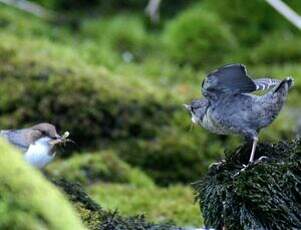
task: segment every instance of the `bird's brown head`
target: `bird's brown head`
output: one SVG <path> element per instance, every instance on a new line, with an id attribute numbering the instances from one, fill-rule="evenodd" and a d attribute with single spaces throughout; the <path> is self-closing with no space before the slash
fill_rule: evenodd
<path id="1" fill-rule="evenodd" d="M 43 136 L 50 137 L 52 139 L 61 139 L 61 136 L 58 134 L 56 129 L 55 126 L 49 123 L 42 123 L 35 125 L 30 128 L 35 131 L 37 132 L 35 133 L 39 133 L 41 137 Z"/>

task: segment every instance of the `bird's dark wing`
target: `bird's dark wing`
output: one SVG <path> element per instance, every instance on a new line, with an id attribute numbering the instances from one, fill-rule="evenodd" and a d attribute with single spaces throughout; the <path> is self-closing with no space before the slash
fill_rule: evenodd
<path id="1" fill-rule="evenodd" d="M 276 86 L 280 84 L 281 80 L 266 78 L 261 78 L 263 79 L 258 79 L 254 80 L 254 82 L 256 86 L 256 90 L 267 90 Z"/>
<path id="2" fill-rule="evenodd" d="M 30 138 L 28 138 L 26 134 L 24 129 L 20 129 L 22 130 L 1 130 L 0 135 L 1 136 L 8 140 L 8 142 L 20 149 L 21 151 L 26 152 L 30 144 L 34 143 L 33 142 Z"/>
<path id="3" fill-rule="evenodd" d="M 241 64 L 229 64 L 231 65 L 226 65 L 208 74 L 204 84 L 203 85 L 203 89 L 210 91 L 215 91 L 215 92 L 231 94 L 240 93 L 247 93 L 252 92 L 256 90 L 256 86 L 254 82 L 247 74 L 245 66 Z"/>

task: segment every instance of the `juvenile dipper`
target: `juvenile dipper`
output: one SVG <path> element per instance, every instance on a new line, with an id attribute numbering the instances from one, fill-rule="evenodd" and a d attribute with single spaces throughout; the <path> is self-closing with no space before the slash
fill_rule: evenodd
<path id="1" fill-rule="evenodd" d="M 223 135 L 236 134 L 240 135 L 253 142 L 252 149 L 249 160 L 249 164 L 253 162 L 259 133 L 261 129 L 270 125 L 277 116 L 285 103 L 289 90 L 293 84 L 293 79 L 289 77 L 281 81 L 267 78 L 253 80 L 247 75 L 247 71 L 244 65 L 240 64 L 230 64 L 222 67 L 208 74 L 202 84 L 202 93 L 205 98 L 192 101 L 192 104 L 184 105 L 191 114 L 191 118 L 192 122 L 200 125 L 211 132 Z M 265 90 L 270 89 L 272 90 L 261 96 L 249 94 L 258 90 Z"/>
<path id="2" fill-rule="evenodd" d="M 59 144 L 64 143 L 69 134 L 70 133 L 66 132 L 63 137 L 58 134 L 54 125 L 47 123 L 41 123 L 28 128 L 13 130 L 0 130 L 0 136 L 1 136 L 8 140 L 8 142 L 15 146 L 23 152 L 25 160 L 30 164 L 38 168 L 43 168 L 54 159 L 55 155 L 54 147 Z"/>

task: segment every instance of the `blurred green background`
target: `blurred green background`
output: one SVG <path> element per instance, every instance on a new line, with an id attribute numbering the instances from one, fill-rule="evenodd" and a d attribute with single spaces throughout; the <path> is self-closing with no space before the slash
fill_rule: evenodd
<path id="1" fill-rule="evenodd" d="M 236 137 L 216 136 L 198 127 L 191 128 L 190 119 L 182 104 L 200 96 L 200 84 L 206 72 L 226 63 L 240 62 L 247 65 L 250 75 L 254 77 L 272 76 L 279 79 L 291 75 L 295 78 L 295 88 L 290 94 L 287 106 L 272 126 L 262 132 L 261 139 L 274 141 L 296 135 L 300 117 L 301 71 L 301 33 L 263 0 L 246 1 L 242 0 L 162 0 L 159 10 L 160 20 L 154 23 L 145 13 L 148 0 L 90 0 L 33 0 L 54 14 L 53 18 L 41 18 L 12 7 L 0 3 L 0 129 L 20 128 L 44 121 L 54 123 L 61 132 L 68 130 L 76 143 L 61 150 L 58 159 L 47 167 L 46 173 L 82 183 L 90 194 L 106 209 L 118 209 L 124 216 L 145 213 L 150 220 L 161 221 L 171 221 L 183 226 L 202 226 L 198 207 L 193 202 L 193 192 L 189 185 L 203 175 L 210 163 L 221 160 L 224 150 L 234 149 L 242 140 Z M 301 0 L 286 0 L 289 6 L 301 15 Z"/>

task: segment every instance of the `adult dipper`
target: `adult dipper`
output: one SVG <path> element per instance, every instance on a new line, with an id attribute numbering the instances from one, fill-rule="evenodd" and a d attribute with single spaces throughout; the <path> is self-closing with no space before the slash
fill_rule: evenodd
<path id="1" fill-rule="evenodd" d="M 54 159 L 55 155 L 55 146 L 62 143 L 66 142 L 69 133 L 67 131 L 62 137 L 58 134 L 54 125 L 47 123 L 41 123 L 28 128 L 12 130 L 0 130 L 0 136 L 1 136 L 8 140 L 8 142 L 15 146 L 24 153 L 24 157 L 27 162 L 32 165 L 38 168 L 43 168 Z"/>
<path id="2" fill-rule="evenodd" d="M 193 100 L 191 104 L 184 105 L 191 114 L 191 118 L 192 122 L 200 125 L 211 132 L 223 135 L 237 134 L 253 142 L 252 149 L 249 160 L 249 164 L 253 162 L 259 133 L 261 129 L 270 125 L 280 112 L 286 100 L 289 90 L 293 85 L 293 79 L 289 77 L 283 80 L 277 80 L 265 78 L 253 80 L 249 77 L 245 66 L 241 64 L 230 64 L 222 67 L 208 74 L 202 84 L 202 92 L 204 99 Z M 261 96 L 249 94 L 258 90 L 265 90 L 270 89 L 267 93 Z"/>

